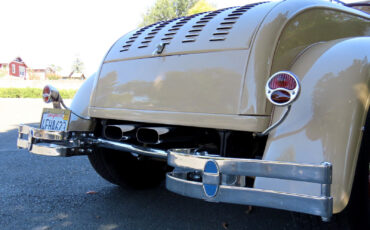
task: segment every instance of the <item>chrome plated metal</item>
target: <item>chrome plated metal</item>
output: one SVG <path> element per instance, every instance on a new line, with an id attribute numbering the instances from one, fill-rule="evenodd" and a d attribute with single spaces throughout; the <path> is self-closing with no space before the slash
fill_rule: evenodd
<path id="1" fill-rule="evenodd" d="M 270 126 L 264 131 L 260 133 L 253 133 L 258 136 L 263 136 L 267 135 L 274 129 L 280 125 L 286 118 L 290 112 L 291 108 L 291 105 L 288 105 L 286 110 L 282 117 L 276 122 Z"/>
<path id="2" fill-rule="evenodd" d="M 321 196 L 330 198 L 328 197 L 332 196 L 330 195 L 331 189 L 331 184 L 329 183 L 324 183 L 322 184 L 321 185 Z M 332 173 L 332 165 L 328 162 L 323 162 L 321 165 L 328 168 L 327 172 L 329 177 L 331 177 Z M 323 222 L 329 222 L 331 218 L 329 217 L 321 217 Z M 331 210 L 327 210 L 332 213 L 333 212 L 333 208 L 331 205 Z"/>
<path id="3" fill-rule="evenodd" d="M 211 198 L 207 197 L 204 193 L 203 188 L 203 184 L 199 182 L 189 181 L 178 177 L 169 172 L 166 177 L 166 188 L 171 191 L 188 197 L 199 198 L 214 202 L 221 202 L 239 204 L 258 206 L 281 209 L 286 210 L 300 212 L 320 216 L 326 218 L 330 218 L 332 214 L 329 210 L 332 205 L 332 198 L 317 196 L 311 196 L 279 192 L 275 191 L 241 187 L 220 185 L 217 195 Z"/>
<path id="4" fill-rule="evenodd" d="M 68 133 L 66 132 L 53 131 L 43 130 L 38 128 L 25 125 L 19 125 L 19 130 L 17 142 L 17 147 L 20 148 L 28 149 L 29 152 L 35 154 L 49 156 L 55 156 L 66 157 L 78 155 L 85 155 L 85 149 L 91 146 L 86 144 L 84 140 L 86 138 L 86 134 L 82 133 L 78 136 L 75 134 L 68 138 Z"/>
<path id="5" fill-rule="evenodd" d="M 134 153 L 150 157 L 165 159 L 167 158 L 167 151 L 159 149 L 150 148 L 146 147 L 138 146 L 126 143 L 111 141 L 100 138 L 99 138 L 97 139 L 96 140 L 96 144 L 101 147 L 109 148 L 127 152 L 132 153 Z"/>
<path id="6" fill-rule="evenodd" d="M 48 87 L 50 92 L 47 94 L 43 94 L 42 96 L 45 102 L 47 103 L 53 102 L 53 108 L 57 109 L 61 109 L 61 105 L 62 106 L 66 109 L 71 111 L 71 113 L 82 119 L 87 120 L 91 120 L 91 118 L 82 116 L 76 113 L 66 106 L 58 90 L 54 87 L 50 85 L 46 85 L 44 88 Z M 48 98 L 48 100 L 46 102 L 44 98 Z"/>
<path id="7" fill-rule="evenodd" d="M 78 114 L 76 113 L 68 107 L 66 106 L 61 96 L 59 97 L 60 99 L 60 104 L 66 109 L 71 111 L 71 113 L 84 120 L 91 120 L 91 119 L 90 117 L 86 117 Z"/>
<path id="8" fill-rule="evenodd" d="M 31 153 L 50 156 L 59 156 L 82 155 L 89 153 L 88 149 L 90 149 L 96 145 L 102 147 L 109 148 L 131 153 L 135 153 L 140 155 L 163 159 L 167 159 L 167 151 L 159 149 L 150 148 L 114 141 L 107 140 L 100 138 L 96 138 L 91 134 L 82 133 L 78 135 L 73 131 L 68 139 L 68 132 L 49 131 L 41 130 L 37 128 L 25 125 L 19 125 L 19 134 L 17 142 L 17 147 L 29 149 Z M 53 144 L 49 143 L 39 143 L 35 144 L 36 140 L 37 142 L 54 141 Z M 46 150 L 50 147 L 49 154 Z M 27 135 L 27 140 L 23 138 Z"/>
<path id="9" fill-rule="evenodd" d="M 104 136 L 109 139 L 114 140 L 120 141 L 121 140 L 128 140 L 133 135 L 126 135 L 126 133 L 130 132 L 134 130 L 135 130 L 136 126 L 132 125 L 108 125 L 104 126 Z M 113 137 L 110 132 L 114 132 L 113 128 L 114 129 L 118 129 L 120 133 L 116 138 Z"/>
<path id="10" fill-rule="evenodd" d="M 152 53 L 153 56 L 158 55 L 159 55 L 163 52 L 166 45 L 167 44 L 162 42 L 158 44 L 156 48 Z"/>
<path id="11" fill-rule="evenodd" d="M 249 176 L 264 177 L 303 181 L 316 183 L 331 184 L 332 177 L 330 172 L 331 168 L 330 164 L 326 165 L 300 164 L 287 162 L 271 161 L 249 159 L 229 158 L 210 156 L 206 156 L 192 155 L 185 152 L 181 149 L 170 149 L 168 152 L 168 164 L 173 167 L 177 167 L 198 170 L 203 170 L 204 166 L 208 160 L 214 160 L 218 165 L 220 173 L 231 175 L 238 175 Z"/>
<path id="12" fill-rule="evenodd" d="M 266 81 L 265 90 L 266 96 L 271 103 L 277 106 L 286 106 L 292 103 L 298 98 L 300 91 L 300 83 L 297 77 L 294 73 L 287 71 L 279 71 L 271 76 L 267 82 Z M 279 74 L 284 74 L 288 75 L 293 78 L 296 84 L 296 86 L 295 88 L 291 90 L 283 88 L 281 88 L 271 89 L 269 85 L 271 80 L 278 75 L 281 75 Z M 278 103 L 274 102 L 271 98 L 273 92 L 281 90 L 288 92 L 290 95 L 290 100 L 284 103 Z"/>
<path id="13" fill-rule="evenodd" d="M 114 149 L 140 156 L 145 156 L 162 159 L 166 159 L 169 165 L 176 169 L 166 177 L 167 187 L 170 191 L 196 198 L 200 198 L 210 201 L 262 206 L 306 213 L 321 216 L 324 221 L 329 221 L 332 214 L 333 199 L 330 195 L 330 186 L 332 179 L 332 167 L 330 163 L 325 162 L 320 165 L 300 164 L 285 162 L 232 158 L 227 158 L 209 154 L 203 151 L 199 152 L 195 149 L 172 149 L 167 151 L 159 149 L 143 147 L 116 141 L 111 141 L 101 138 L 96 138 L 88 133 L 70 133 L 50 131 L 42 132 L 37 128 L 21 125 L 19 129 L 19 135 L 17 143 L 18 148 L 28 148 L 31 153 L 48 156 L 59 156 L 64 157 L 89 154 L 93 151 L 93 147 L 96 146 Z M 245 187 L 244 183 L 237 183 L 238 179 L 246 176 L 257 177 L 266 177 L 320 183 L 322 190 L 320 196 L 311 196 L 303 194 L 288 193 Z M 188 172 L 199 174 L 198 182 L 188 180 Z M 235 182 L 228 183 L 227 180 L 235 177 Z M 27 140 L 24 135 L 28 135 Z"/>
<path id="14" fill-rule="evenodd" d="M 77 146 L 70 145 L 70 146 L 59 145 L 50 143 L 39 143 L 30 145 L 29 141 L 27 140 L 22 139 L 18 139 L 17 144 L 18 148 L 22 148 L 29 149 L 30 152 L 34 154 L 48 156 L 53 156 L 66 157 L 80 155 L 85 155 L 80 153 L 82 152 L 76 152 L 76 150 L 79 151 L 81 150 L 78 148 L 76 149 Z"/>
<path id="15" fill-rule="evenodd" d="M 272 75 L 267 82 L 265 86 L 265 90 L 267 99 L 273 104 L 277 106 L 287 106 L 287 108 L 285 112 L 281 118 L 276 122 L 270 126 L 264 131 L 260 133 L 253 133 L 258 136 L 263 136 L 268 135 L 271 131 L 277 127 L 285 120 L 289 113 L 291 109 L 291 105 L 298 97 L 300 93 L 300 87 L 301 89 L 300 83 L 296 75 L 291 72 L 287 71 L 281 71 Z M 281 88 L 271 89 L 269 85 L 271 80 L 275 77 L 281 74 L 286 74 L 293 78 L 296 84 L 295 88 L 291 90 L 283 88 Z M 290 97 L 290 99 L 288 102 L 279 104 L 279 103 L 274 102 L 271 98 L 272 93 L 279 90 L 283 90 L 289 93 Z"/>
<path id="16" fill-rule="evenodd" d="M 168 150 L 168 164 L 176 169 L 182 169 L 167 174 L 166 181 L 166 186 L 169 190 L 179 194 L 214 202 L 221 202 L 260 206 L 294 211 L 321 216 L 324 221 L 328 221 L 332 215 L 333 211 L 333 199 L 330 195 L 330 187 L 332 179 L 332 167 L 330 163 L 325 162 L 320 165 L 306 164 L 300 164 L 285 162 L 258 160 L 216 157 L 214 156 L 201 156 L 194 154 L 190 151 L 185 151 L 181 149 Z M 219 179 L 229 175 L 236 175 L 258 177 L 265 177 L 317 183 L 321 184 L 322 188 L 321 194 L 316 196 L 301 194 L 288 193 L 240 186 L 231 186 L 224 184 L 224 181 Z M 189 181 L 186 172 L 198 171 L 203 169 L 202 182 Z M 207 165 L 211 163 L 214 170 L 207 169 Z M 210 186 L 208 191 L 205 186 Z"/>
<path id="17" fill-rule="evenodd" d="M 31 135 L 33 138 L 46 140 L 55 141 L 67 140 L 67 132 L 52 131 L 44 130 L 39 128 L 33 127 L 27 125 L 21 124 L 20 126 L 19 124 L 18 131 L 19 135 L 26 134 L 28 134 L 27 135 L 31 133 Z M 31 131 L 32 129 L 32 133 Z"/>
<path id="18" fill-rule="evenodd" d="M 171 128 L 165 127 L 141 127 L 139 128 L 138 129 L 136 135 L 137 140 L 141 143 L 146 144 L 158 144 L 162 143 L 161 136 L 168 134 L 171 130 Z"/>
<path id="19" fill-rule="evenodd" d="M 53 102 L 54 109 L 55 108 L 60 108 L 60 103 L 54 104 L 54 102 L 59 102 L 61 97 L 59 91 L 54 87 L 50 85 L 46 85 L 44 88 L 44 91 L 46 87 L 47 88 L 49 89 L 49 93 L 43 93 L 42 97 L 43 97 L 45 103 L 48 103 Z M 45 100 L 46 99 L 48 100 Z"/>

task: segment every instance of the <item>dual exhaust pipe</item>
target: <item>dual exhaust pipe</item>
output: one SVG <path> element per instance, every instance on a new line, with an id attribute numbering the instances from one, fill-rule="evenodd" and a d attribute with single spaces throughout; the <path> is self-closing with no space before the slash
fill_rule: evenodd
<path id="1" fill-rule="evenodd" d="M 169 127 L 140 127 L 133 125 L 105 125 L 103 131 L 104 137 L 110 140 L 117 141 L 124 141 L 136 138 L 137 141 L 143 144 L 159 144 L 170 140 L 170 132 L 176 129 Z"/>

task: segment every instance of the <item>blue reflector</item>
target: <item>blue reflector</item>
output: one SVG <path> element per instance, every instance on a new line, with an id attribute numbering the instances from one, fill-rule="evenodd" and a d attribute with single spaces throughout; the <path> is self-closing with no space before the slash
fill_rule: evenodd
<path id="1" fill-rule="evenodd" d="M 204 184 L 203 187 L 204 185 L 204 190 L 207 196 L 212 197 L 216 195 L 218 189 L 218 185 L 216 185 Z"/>
<path id="2" fill-rule="evenodd" d="M 215 174 L 219 175 L 219 170 L 216 162 L 211 160 L 207 161 L 204 167 L 204 173 L 213 174 Z M 203 188 L 205 193 L 208 197 L 214 197 L 217 193 L 219 186 L 220 185 L 208 184 L 203 184 Z"/>
<path id="3" fill-rule="evenodd" d="M 205 164 L 204 171 L 204 172 L 211 173 L 218 173 L 218 168 L 215 162 L 213 161 L 209 161 Z"/>

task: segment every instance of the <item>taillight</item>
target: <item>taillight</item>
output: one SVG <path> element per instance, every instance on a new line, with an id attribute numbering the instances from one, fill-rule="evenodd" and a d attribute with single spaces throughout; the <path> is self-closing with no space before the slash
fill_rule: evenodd
<path id="1" fill-rule="evenodd" d="M 296 86 L 297 85 L 295 80 L 292 76 L 288 74 L 283 73 L 281 74 L 276 75 L 278 76 L 273 77 L 269 83 L 269 87 L 272 89 L 282 88 L 286 89 L 293 90 Z"/>
<path id="2" fill-rule="evenodd" d="M 281 71 L 276 73 L 270 77 L 266 84 L 265 91 L 266 89 L 266 95 L 269 101 L 275 105 L 280 106 L 284 106 L 289 104 L 293 102 L 297 97 L 300 91 L 300 87 L 298 79 L 293 73 L 285 71 Z"/>
<path id="3" fill-rule="evenodd" d="M 47 85 L 46 85 L 43 90 L 42 95 L 44 102 L 47 103 L 51 102 L 51 91 L 49 86 Z"/>
<path id="4" fill-rule="evenodd" d="M 52 86 L 50 85 L 46 85 L 43 89 L 42 96 L 45 103 L 55 102 L 60 100 L 60 96 L 58 90 Z"/>

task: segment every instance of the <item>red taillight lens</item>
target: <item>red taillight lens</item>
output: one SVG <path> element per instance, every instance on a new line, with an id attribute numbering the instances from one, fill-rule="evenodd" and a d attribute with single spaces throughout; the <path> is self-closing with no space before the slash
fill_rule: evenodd
<path id="1" fill-rule="evenodd" d="M 276 90 L 278 91 L 274 91 L 271 95 L 271 100 L 275 102 L 276 103 L 281 104 L 289 102 L 291 98 L 289 92 L 282 90 Z"/>
<path id="2" fill-rule="evenodd" d="M 295 89 L 297 85 L 295 79 L 291 76 L 287 74 L 282 73 L 282 74 L 277 75 L 271 79 L 271 80 L 269 83 L 269 87 L 272 89 L 282 88 L 286 89 L 291 90 Z"/>
<path id="3" fill-rule="evenodd" d="M 51 102 L 50 101 L 50 99 L 51 91 L 49 87 L 50 86 L 45 86 L 42 93 L 43 94 L 42 96 L 45 103 Z"/>

